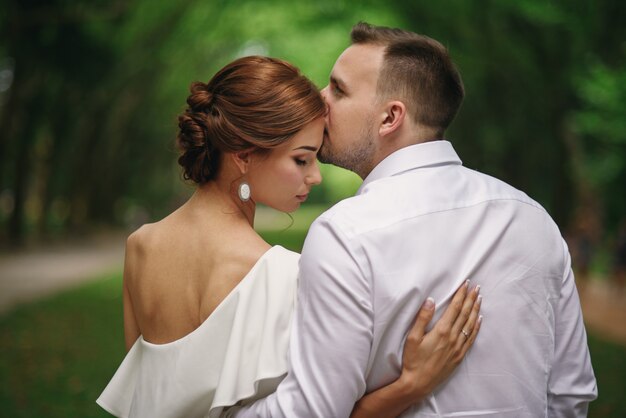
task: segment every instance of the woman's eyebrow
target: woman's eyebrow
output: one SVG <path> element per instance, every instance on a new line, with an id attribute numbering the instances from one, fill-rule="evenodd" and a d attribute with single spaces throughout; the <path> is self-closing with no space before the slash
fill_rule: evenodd
<path id="1" fill-rule="evenodd" d="M 311 151 L 316 152 L 318 149 L 316 147 L 307 145 L 305 145 L 298 147 L 293 149 L 293 150 L 297 150 L 302 149 Z"/>

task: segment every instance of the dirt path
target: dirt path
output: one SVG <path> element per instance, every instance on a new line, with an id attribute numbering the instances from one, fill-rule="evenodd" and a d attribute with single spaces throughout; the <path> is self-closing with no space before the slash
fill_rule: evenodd
<path id="1" fill-rule="evenodd" d="M 26 249 L 16 252 L 0 254 L 0 316 L 19 304 L 42 298 L 91 280 L 97 279 L 100 275 L 110 272 L 123 270 L 124 247 L 126 234 L 121 232 L 115 232 L 82 239 L 75 239 L 68 242 L 42 247 Z"/>
<path id="2" fill-rule="evenodd" d="M 583 286 L 578 285 L 582 309 L 585 322 L 588 331 L 607 340 L 616 342 L 626 347 L 626 293 L 618 293 L 604 281 L 600 280 L 595 280 Z"/>
<path id="3" fill-rule="evenodd" d="M 75 240 L 64 244 L 28 250 L 10 254 L 0 254 L 0 316 L 19 304 L 26 303 L 47 296 L 97 278 L 101 275 L 109 272 L 122 270 L 125 239 L 126 233 L 119 232 L 102 235 L 83 240 Z M 584 318 L 588 330 L 599 336 L 626 346 L 626 295 L 618 295 L 600 280 L 595 280 L 579 288 Z"/>

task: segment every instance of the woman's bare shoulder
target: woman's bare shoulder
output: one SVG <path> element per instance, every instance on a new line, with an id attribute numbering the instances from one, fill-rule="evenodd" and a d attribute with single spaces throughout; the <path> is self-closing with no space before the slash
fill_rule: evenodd
<path id="1" fill-rule="evenodd" d="M 130 234 L 127 239 L 127 248 L 130 247 L 136 249 L 144 249 L 148 246 L 156 244 L 160 241 L 167 242 L 175 232 L 180 230 L 180 216 L 176 213 L 179 211 L 175 211 L 164 218 L 158 221 L 151 223 L 146 223 Z"/>
<path id="2" fill-rule="evenodd" d="M 144 249 L 147 243 L 152 239 L 154 239 L 155 233 L 160 228 L 156 227 L 155 229 L 155 224 L 144 224 L 136 230 L 129 235 L 126 241 L 126 247 L 127 251 L 136 251 Z"/>
<path id="3" fill-rule="evenodd" d="M 163 219 L 157 222 L 145 224 L 140 227 L 129 235 L 126 241 L 125 266 L 125 279 L 132 288 L 154 282 L 155 278 L 160 277 L 160 273 L 179 259 L 183 251 L 181 240 L 177 238 L 176 227 L 171 225 Z"/>
<path id="4" fill-rule="evenodd" d="M 127 255 L 141 271 L 149 270 L 151 278 L 156 272 L 163 270 L 158 266 L 174 266 L 180 264 L 189 272 L 195 267 L 205 272 L 210 271 L 213 266 L 219 264 L 221 268 L 232 272 L 235 277 L 255 264 L 258 260 L 271 246 L 265 241 L 248 225 L 226 221 L 220 222 L 208 222 L 204 219 L 195 218 L 182 211 L 178 210 L 159 221 L 143 225 L 127 238 Z"/>
<path id="5" fill-rule="evenodd" d="M 168 251 L 168 242 L 174 240 L 171 231 L 177 229 L 170 226 L 164 219 L 157 222 L 145 224 L 140 227 L 128 236 L 126 242 L 126 262 L 135 268 L 137 272 L 142 269 L 146 262 L 154 263 L 155 255 L 157 260 L 160 254 Z"/>

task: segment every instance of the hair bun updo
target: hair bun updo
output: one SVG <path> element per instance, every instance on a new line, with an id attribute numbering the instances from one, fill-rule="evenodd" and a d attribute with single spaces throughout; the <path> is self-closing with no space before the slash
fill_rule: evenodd
<path id="1" fill-rule="evenodd" d="M 213 93 L 209 89 L 207 84 L 200 82 L 193 82 L 190 87 L 191 94 L 188 96 L 187 101 L 188 108 L 196 112 L 203 112 L 208 113 L 213 103 Z"/>
<path id="2" fill-rule="evenodd" d="M 214 178 L 219 162 L 219 155 L 208 137 L 208 120 L 213 98 L 212 93 L 208 91 L 206 84 L 199 82 L 193 82 L 190 88 L 191 93 L 187 99 L 188 108 L 178 118 L 179 132 L 177 138 L 177 144 L 181 154 L 178 159 L 178 163 L 184 168 L 183 176 L 185 180 L 190 180 L 198 184 L 203 184 Z"/>
<path id="3" fill-rule="evenodd" d="M 196 82 L 191 84 L 186 109 L 178 118 L 179 131 L 176 142 L 181 154 L 177 160 L 184 170 L 183 177 L 198 184 L 203 184 L 215 178 L 219 169 L 222 153 L 249 150 L 270 149 L 280 145 L 293 136 L 307 124 L 325 115 L 325 104 L 317 88 L 296 67 L 279 59 L 257 56 L 248 56 L 236 60 L 222 68 L 208 83 Z"/>

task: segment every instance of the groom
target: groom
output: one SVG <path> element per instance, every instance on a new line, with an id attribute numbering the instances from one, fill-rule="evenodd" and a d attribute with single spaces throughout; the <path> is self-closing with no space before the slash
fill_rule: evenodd
<path id="1" fill-rule="evenodd" d="M 323 93 L 328 105 L 325 139 L 318 159 L 355 171 L 364 181 L 356 196 L 340 202 L 317 219 L 311 227 L 302 252 L 298 302 L 290 350 L 290 371 L 276 393 L 239 412 L 237 416 L 306 417 L 347 417 L 361 395 L 394 381 L 401 371 L 402 341 L 415 315 L 414 309 L 429 296 L 445 303 L 466 278 L 481 286 L 483 325 L 478 339 L 456 372 L 426 400 L 408 408 L 402 416 L 585 417 L 588 403 L 596 397 L 596 384 L 591 364 L 568 250 L 554 222 L 540 205 L 523 193 L 498 180 L 463 167 L 450 142 L 443 139 L 444 132 L 457 113 L 464 95 L 462 80 L 443 46 L 434 40 L 409 32 L 359 23 L 352 30 L 352 45 L 338 58 Z"/>

